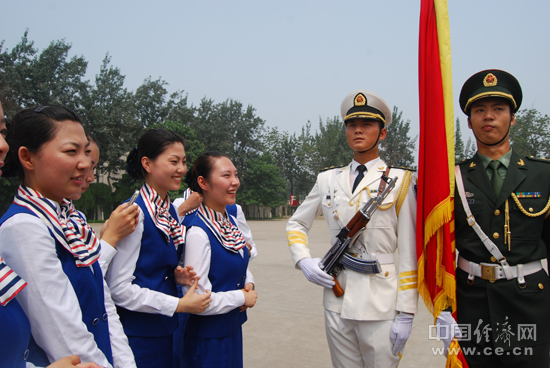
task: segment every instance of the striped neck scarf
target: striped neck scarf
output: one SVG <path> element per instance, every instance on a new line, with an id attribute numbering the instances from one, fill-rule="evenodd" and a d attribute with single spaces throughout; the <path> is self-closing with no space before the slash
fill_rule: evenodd
<path id="1" fill-rule="evenodd" d="M 201 203 L 197 209 L 198 210 L 197 214 L 207 226 L 224 248 L 232 252 L 237 253 L 239 249 L 244 248 L 246 244 L 244 237 L 241 231 L 229 220 L 229 216 L 224 209 L 225 215 L 215 211 Z"/>
<path id="2" fill-rule="evenodd" d="M 14 203 L 28 209 L 43 221 L 60 244 L 73 255 L 77 267 L 86 267 L 91 265 L 100 258 L 100 243 L 94 232 L 91 228 L 80 216 L 73 206 L 71 201 L 64 200 L 59 208 L 56 203 L 44 197 L 38 192 L 30 188 L 24 186 L 20 186 L 14 199 Z M 75 217 L 79 217 L 81 221 L 74 221 Z"/>
<path id="3" fill-rule="evenodd" d="M 7 305 L 9 301 L 10 301 L 28 284 L 22 279 L 6 265 L 0 256 L 0 304 L 3 306 Z"/>
<path id="4" fill-rule="evenodd" d="M 169 211 L 170 209 L 170 205 L 169 194 L 164 201 L 152 187 L 145 183 L 142 187 L 140 191 L 142 197 L 148 212 L 156 227 L 163 232 L 166 238 L 168 245 L 171 237 L 177 250 L 180 245 L 183 245 L 185 240 L 185 227 L 179 224 L 171 215 Z"/>

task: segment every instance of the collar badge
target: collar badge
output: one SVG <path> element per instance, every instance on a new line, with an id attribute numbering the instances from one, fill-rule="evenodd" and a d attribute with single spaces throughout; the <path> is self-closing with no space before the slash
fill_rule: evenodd
<path id="1" fill-rule="evenodd" d="M 517 164 L 520 166 L 524 166 L 525 165 L 523 160 L 520 158 L 519 162 Z"/>

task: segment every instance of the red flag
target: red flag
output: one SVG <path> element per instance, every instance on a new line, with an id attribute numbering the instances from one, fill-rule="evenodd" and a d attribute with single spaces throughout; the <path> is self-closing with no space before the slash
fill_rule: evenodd
<path id="1" fill-rule="evenodd" d="M 420 132 L 418 175 L 417 238 L 418 274 L 418 290 L 428 309 L 436 319 L 441 311 L 450 307 L 456 312 L 455 246 L 454 227 L 454 124 L 450 35 L 447 6 L 447 0 L 421 0 L 419 43 L 419 76 Z M 457 355 L 450 353 L 446 367 L 468 367 L 460 350 Z M 453 346 L 457 347 L 456 341 Z"/>

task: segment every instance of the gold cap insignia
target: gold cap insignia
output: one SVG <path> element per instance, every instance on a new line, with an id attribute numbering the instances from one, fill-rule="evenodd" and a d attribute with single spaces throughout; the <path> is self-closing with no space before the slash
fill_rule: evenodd
<path id="1" fill-rule="evenodd" d="M 365 96 L 361 93 L 360 93 L 356 95 L 354 102 L 354 106 L 365 106 L 367 101 Z"/>
<path id="2" fill-rule="evenodd" d="M 524 166 L 525 165 L 523 160 L 520 158 L 519 162 L 517 164 L 520 166 Z"/>
<path id="3" fill-rule="evenodd" d="M 490 73 L 485 76 L 483 83 L 485 87 L 491 87 L 496 86 L 498 81 L 495 75 L 491 73 Z"/>
<path id="4" fill-rule="evenodd" d="M 477 165 L 473 162 L 468 166 L 471 168 L 475 167 Z"/>

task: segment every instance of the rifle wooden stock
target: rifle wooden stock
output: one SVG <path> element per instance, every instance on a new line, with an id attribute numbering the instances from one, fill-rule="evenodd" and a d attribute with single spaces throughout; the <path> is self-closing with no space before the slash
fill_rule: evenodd
<path id="1" fill-rule="evenodd" d="M 343 295 L 344 293 L 344 291 L 338 282 L 336 278 L 336 277 L 333 276 L 333 277 L 335 284 L 332 288 L 333 291 L 336 297 L 339 297 Z"/>

